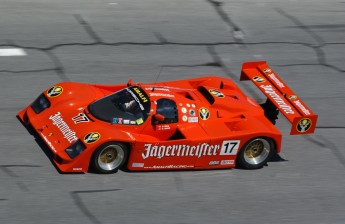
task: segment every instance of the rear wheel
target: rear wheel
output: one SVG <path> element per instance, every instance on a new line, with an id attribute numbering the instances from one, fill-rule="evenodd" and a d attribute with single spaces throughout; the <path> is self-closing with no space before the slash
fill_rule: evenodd
<path id="1" fill-rule="evenodd" d="M 237 164 L 240 168 L 249 169 L 257 169 L 261 168 L 265 165 L 266 165 L 268 160 L 270 159 L 274 152 L 274 144 L 272 140 L 268 138 L 262 137 L 258 137 L 253 139 L 252 139 L 245 144 L 240 151 L 237 157 Z"/>
<path id="2" fill-rule="evenodd" d="M 125 144 L 117 142 L 109 142 L 111 143 L 106 143 L 100 146 L 94 153 L 91 159 L 91 164 L 95 171 L 99 173 L 103 173 L 106 174 L 110 173 L 114 173 L 125 164 L 128 158 L 128 150 Z"/>

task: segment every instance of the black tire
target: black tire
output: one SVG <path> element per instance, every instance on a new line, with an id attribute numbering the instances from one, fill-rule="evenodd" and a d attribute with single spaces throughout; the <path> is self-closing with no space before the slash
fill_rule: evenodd
<path id="1" fill-rule="evenodd" d="M 248 141 L 241 149 L 237 156 L 237 165 L 239 168 L 246 169 L 259 169 L 266 165 L 268 160 L 271 158 L 274 153 L 275 149 L 274 148 L 275 145 L 272 139 L 264 137 L 257 137 Z"/>
<path id="2" fill-rule="evenodd" d="M 107 174 L 115 173 L 119 170 L 118 169 L 122 168 L 124 164 L 126 164 L 128 157 L 128 149 L 126 145 L 122 143 L 116 142 L 109 142 L 101 145 L 93 154 L 91 158 L 90 164 L 94 171 L 98 173 Z"/>

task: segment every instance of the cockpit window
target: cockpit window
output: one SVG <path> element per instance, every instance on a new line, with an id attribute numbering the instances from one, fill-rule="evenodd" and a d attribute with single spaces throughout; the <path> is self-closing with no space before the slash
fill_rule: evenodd
<path id="1" fill-rule="evenodd" d="M 144 123 L 148 116 L 150 111 L 150 103 L 149 98 L 145 92 L 141 88 L 137 86 L 132 86 L 121 90 L 113 94 L 107 96 L 101 99 L 90 104 L 88 108 L 91 114 L 98 119 L 111 123 L 122 124 L 127 124 L 138 125 Z"/>
<path id="2" fill-rule="evenodd" d="M 176 104 L 173 100 L 163 98 L 158 100 L 157 101 L 157 108 L 156 113 L 159 114 L 163 115 L 165 118 L 163 122 L 155 121 L 155 122 L 159 123 L 163 123 L 167 124 L 170 123 L 174 123 L 178 122 L 178 110 Z"/>

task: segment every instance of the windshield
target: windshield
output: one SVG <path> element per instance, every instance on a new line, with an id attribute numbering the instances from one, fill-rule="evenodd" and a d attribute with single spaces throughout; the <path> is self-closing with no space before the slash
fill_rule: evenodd
<path id="1" fill-rule="evenodd" d="M 138 125 L 143 123 L 147 118 L 150 111 L 150 103 L 149 98 L 145 92 L 141 88 L 137 86 L 132 86 L 121 90 L 113 94 L 107 96 L 90 104 L 88 108 L 90 112 L 95 118 L 108 122 L 112 123 L 121 124 Z"/>

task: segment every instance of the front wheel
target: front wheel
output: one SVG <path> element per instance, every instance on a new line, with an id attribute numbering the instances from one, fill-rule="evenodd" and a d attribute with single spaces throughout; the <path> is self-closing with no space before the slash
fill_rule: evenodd
<path id="1" fill-rule="evenodd" d="M 92 167 L 96 172 L 106 174 L 118 172 L 116 171 L 123 166 L 127 160 L 128 156 L 128 150 L 125 144 L 117 142 L 109 142 L 111 143 L 106 143 L 100 146 L 94 153 L 91 159 L 91 163 Z"/>
<path id="2" fill-rule="evenodd" d="M 259 137 L 252 139 L 245 144 L 240 151 L 237 157 L 237 164 L 240 168 L 249 169 L 257 169 L 261 168 L 265 165 L 266 165 L 268 160 L 270 159 L 274 152 L 274 143 L 271 139 L 263 137 Z"/>

